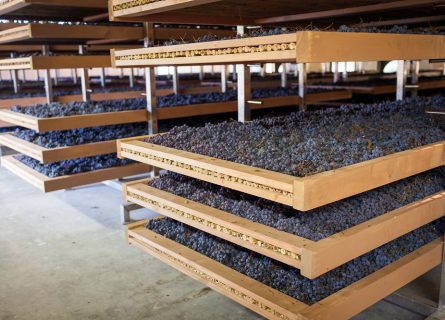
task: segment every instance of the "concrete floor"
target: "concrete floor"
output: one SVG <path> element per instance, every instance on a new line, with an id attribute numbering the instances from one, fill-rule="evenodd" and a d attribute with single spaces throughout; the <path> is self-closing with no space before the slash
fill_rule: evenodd
<path id="1" fill-rule="evenodd" d="M 208 289 L 155 259 L 125 243 L 119 216 L 120 192 L 104 185 L 98 185 L 53 193 L 45 195 L 4 169 L 0 169 L 0 320 L 21 319 L 45 320 L 54 319 L 150 319 L 155 320 L 216 319 L 262 319 L 255 314 L 219 294 Z M 380 302 L 355 318 L 360 319 L 391 319 L 416 320 L 422 317 L 385 302 Z M 139 212 L 140 219 L 149 213 Z"/>

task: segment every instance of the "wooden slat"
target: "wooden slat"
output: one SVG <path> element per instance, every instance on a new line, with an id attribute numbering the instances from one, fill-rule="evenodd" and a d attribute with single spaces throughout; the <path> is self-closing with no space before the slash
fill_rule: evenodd
<path id="1" fill-rule="evenodd" d="M 140 221 L 136 226 L 129 225 L 126 233 L 129 243 L 141 249 L 194 279 L 265 317 L 271 319 L 344 319 L 352 317 L 406 284 L 440 264 L 442 256 L 443 243 L 440 238 L 426 245 L 347 287 L 321 301 L 310 306 L 283 294 L 213 260 L 186 247 L 144 228 Z"/>
<path id="2" fill-rule="evenodd" d="M 40 132 L 60 130 L 65 130 L 79 128 L 120 124 L 131 123 L 145 121 L 149 118 L 146 110 L 136 110 L 128 111 L 110 112 L 91 114 L 61 117 L 45 118 L 38 118 L 16 112 L 5 110 L 0 110 L 0 120 L 4 121 Z"/>
<path id="3" fill-rule="evenodd" d="M 309 307 L 301 313 L 301 319 L 331 319 L 333 314 L 338 319 L 345 319 L 350 318 L 384 298 L 433 268 L 441 263 L 442 259 L 443 242 L 440 238 L 426 245 L 406 256 L 380 270 L 339 291 L 335 294 Z"/>
<path id="4" fill-rule="evenodd" d="M 294 205 L 295 208 L 301 208 L 305 211 L 349 197 L 408 177 L 441 166 L 445 164 L 445 142 L 438 142 L 424 146 L 404 151 L 330 171 L 324 172 L 296 180 L 295 181 L 294 191 L 296 195 Z"/>
<path id="5" fill-rule="evenodd" d="M 128 158 L 171 171 L 176 172 L 212 183 L 218 184 L 229 188 L 259 196 L 274 201 L 290 205 L 292 204 L 292 186 L 294 177 L 274 172 L 247 166 L 223 160 L 203 156 L 183 151 L 177 150 L 139 141 L 124 141 L 118 142 L 118 153 L 120 157 Z M 258 187 L 258 185 L 264 186 L 264 188 Z M 150 159 L 147 155 L 151 155 Z M 163 161 L 167 159 L 170 161 Z"/>
<path id="6" fill-rule="evenodd" d="M 445 36 L 439 35 L 388 34 L 378 33 L 327 32 L 319 31 L 304 31 L 297 32 L 296 61 L 300 63 L 314 63 L 348 61 L 373 61 L 406 60 L 439 59 L 445 58 Z"/>
<path id="7" fill-rule="evenodd" d="M 302 261 L 301 273 L 305 276 L 313 279 L 357 257 L 375 249 L 441 217 L 445 216 L 445 191 L 442 191 L 426 198 L 392 211 L 339 233 L 313 243 L 309 244 L 303 249 L 301 257 Z"/>
<path id="8" fill-rule="evenodd" d="M 0 134 L 0 142 L 1 144 L 39 161 L 42 163 L 49 163 L 72 159 L 80 158 L 112 153 L 116 153 L 116 140 L 111 140 L 80 145 L 52 148 L 46 148 L 16 137 L 10 134 Z"/>
<path id="9" fill-rule="evenodd" d="M 84 41 L 86 40 L 101 39 L 110 39 L 119 40 L 123 39 L 132 40 L 138 40 L 143 38 L 143 27 L 123 26 L 86 25 L 71 25 L 49 24 L 28 24 L 27 26 L 15 28 L 3 31 L 0 32 L 0 43 L 3 42 L 2 37 L 3 34 L 14 33 L 17 29 L 27 27 L 29 31 L 27 38 L 31 40 L 48 41 L 64 40 L 64 42 L 75 42 L 76 39 Z M 9 38 L 7 42 L 17 42 L 24 39 L 21 37 L 17 39 Z"/>
<path id="10" fill-rule="evenodd" d="M 110 57 L 105 55 L 94 55 L 90 56 L 36 56 L 21 58 L 0 59 L 0 70 L 36 70 L 57 69 L 80 68 L 110 67 L 111 65 Z"/>
<path id="11" fill-rule="evenodd" d="M 71 188 L 104 181 L 136 175 L 150 171 L 150 167 L 143 164 L 137 163 L 124 166 L 102 169 L 95 171 L 81 173 L 72 175 L 50 178 L 38 172 L 27 166 L 12 156 L 2 157 L 2 166 L 3 166 L 15 174 L 44 192 L 49 192 Z"/>
<path id="12" fill-rule="evenodd" d="M 254 47 L 262 45 L 264 46 L 278 44 L 284 44 L 295 43 L 296 38 L 295 34 L 286 34 L 282 35 L 268 36 L 205 42 L 156 47 L 128 50 L 112 50 L 112 65 L 118 67 L 139 66 L 183 65 L 218 64 L 226 64 L 238 62 L 263 62 L 284 61 L 295 62 L 295 50 L 282 50 L 278 48 L 274 51 L 268 51 L 251 53 L 221 54 L 213 53 L 209 55 L 150 59 L 141 58 L 141 55 L 159 53 L 173 53 L 179 51 L 183 52 L 194 50 L 222 50 L 232 48 L 243 48 Z M 124 56 L 132 56 L 132 59 L 126 60 L 119 60 Z"/>

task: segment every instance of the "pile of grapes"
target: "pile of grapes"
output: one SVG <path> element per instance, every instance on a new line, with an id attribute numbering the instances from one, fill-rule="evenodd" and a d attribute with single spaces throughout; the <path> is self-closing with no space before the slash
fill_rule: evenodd
<path id="1" fill-rule="evenodd" d="M 115 154 L 105 154 L 107 155 L 102 155 L 84 158 L 80 158 L 72 160 L 66 160 L 47 164 L 43 164 L 36 160 L 27 156 L 21 155 L 15 156 L 15 158 L 36 171 L 49 177 L 52 178 L 58 177 L 66 175 L 70 175 L 114 167 L 127 165 L 134 162 L 131 160 L 117 158 Z"/>
<path id="2" fill-rule="evenodd" d="M 182 126 L 174 128 L 168 133 L 161 136 L 152 137 L 148 142 L 194 153 L 300 177 L 311 175 L 428 144 L 445 139 L 445 133 L 430 116 L 425 113 L 425 109 L 430 107 L 433 102 L 445 106 L 445 96 L 430 98 L 406 99 L 402 101 L 390 101 L 373 104 L 359 104 L 306 112 L 299 112 L 286 116 L 265 118 L 246 123 L 228 121 L 197 128 Z"/>
<path id="3" fill-rule="evenodd" d="M 434 240 L 440 236 L 439 225 L 437 221 L 414 231 L 333 270 L 313 280 L 301 276 L 299 270 L 220 239 L 173 220 L 167 219 L 153 219 L 147 224 L 147 228 L 159 234 L 194 250 L 268 286 L 307 304 L 313 304 L 368 275 L 384 267 Z"/>
<path id="4" fill-rule="evenodd" d="M 131 88 L 126 85 L 122 85 L 120 86 L 109 86 L 105 88 L 98 86 L 92 86 L 93 93 L 103 93 L 118 92 L 141 91 L 145 91 L 145 85 L 136 85 Z M 36 91 L 22 90 L 17 93 L 8 93 L 2 94 L 2 99 L 22 98 L 33 97 L 41 97 L 45 96 L 45 93 L 43 87 L 33 89 L 41 89 Z M 77 95 L 81 94 L 81 88 L 75 87 L 72 85 L 60 86 L 54 87 L 54 96 L 59 97 L 57 96 Z M 168 88 L 168 86 L 158 86 L 158 88 Z M 9 88 L 11 92 L 14 89 Z"/>
<path id="5" fill-rule="evenodd" d="M 16 130 L 20 128 L 18 127 L 0 127 L 0 133 L 11 132 L 15 131 Z"/>
<path id="6" fill-rule="evenodd" d="M 306 212 L 300 212 L 288 206 L 246 194 L 188 177 L 173 173 L 167 173 L 156 179 L 149 181 L 149 186 L 183 197 L 255 222 L 263 224 L 310 240 L 317 241 L 396 209 L 422 199 L 445 189 L 445 176 L 444 171 L 438 169 L 411 177 L 331 204 Z"/>
<path id="7" fill-rule="evenodd" d="M 87 128 L 83 128 L 60 131 L 52 131 L 41 133 L 31 130 L 18 128 L 13 131 L 13 135 L 19 138 L 46 148 L 53 148 L 78 145 L 111 140 L 122 138 L 145 135 L 148 134 L 148 128 L 147 123 L 143 122 L 141 123 L 136 123 L 119 125 L 103 126 Z"/>
<path id="8" fill-rule="evenodd" d="M 407 25 L 395 25 L 390 28 L 383 28 L 371 27 L 367 28 L 357 27 L 352 27 L 344 25 L 341 26 L 337 29 L 320 29 L 311 25 L 304 28 L 255 28 L 246 30 L 245 34 L 241 35 L 237 34 L 229 37 L 220 37 L 210 33 L 189 41 L 183 40 L 171 39 L 162 43 L 163 46 L 177 45 L 189 43 L 195 43 L 217 41 L 243 38 L 250 37 L 259 37 L 294 33 L 298 31 L 326 31 L 349 32 L 381 33 L 404 34 L 432 34 L 439 35 L 444 34 L 442 30 L 432 27 L 427 27 L 409 29 Z"/>
<path id="9" fill-rule="evenodd" d="M 335 31 L 342 32 L 354 32 L 377 33 L 381 33 L 404 34 L 427 34 L 440 35 L 444 34 L 443 31 L 437 28 L 431 27 L 425 28 L 427 27 L 414 28 L 410 29 L 407 25 L 394 25 L 389 28 L 373 27 L 366 27 L 364 28 L 359 26 L 355 27 L 348 26 L 342 25 Z"/>
<path id="10" fill-rule="evenodd" d="M 56 103 L 46 104 L 40 104 L 29 106 L 14 106 L 9 109 L 12 111 L 40 118 L 45 118 L 69 116 L 86 114 L 132 110 L 146 109 L 146 98 L 139 98 L 137 99 L 132 99 L 92 102 L 74 102 L 67 104 Z M 218 92 L 194 94 L 174 94 L 163 96 L 157 98 L 158 108 L 164 108 L 178 106 L 184 106 L 203 103 L 214 103 L 237 100 L 237 91 L 230 90 L 225 93 Z M 292 88 L 264 88 L 252 90 L 252 98 L 255 99 L 284 96 L 298 95 L 298 89 Z M 313 89 L 308 92 L 317 92 L 321 89 Z"/>
<path id="11" fill-rule="evenodd" d="M 38 104 L 30 106 L 14 106 L 10 108 L 10 110 L 16 112 L 40 118 L 47 118 L 69 116 L 98 113 L 111 112 L 146 109 L 146 101 L 143 99 L 127 99 L 125 100 L 117 100 L 93 102 L 72 102 L 67 104 L 63 104 L 56 102 L 49 104 Z"/>

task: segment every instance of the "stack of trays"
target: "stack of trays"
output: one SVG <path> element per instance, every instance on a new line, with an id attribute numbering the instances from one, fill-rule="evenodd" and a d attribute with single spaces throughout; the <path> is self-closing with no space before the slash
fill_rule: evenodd
<path id="1" fill-rule="evenodd" d="M 98 182 L 141 174 L 151 170 L 149 165 L 126 160 L 116 159 L 116 139 L 126 137 L 142 135 L 147 133 L 147 123 L 141 123 L 146 117 L 146 110 L 138 109 L 127 99 L 126 103 L 112 102 L 105 102 L 100 106 L 91 107 L 88 103 L 80 103 L 72 105 L 47 104 L 30 107 L 19 107 L 23 112 L 4 110 L 0 112 L 6 114 L 1 118 L 22 127 L 12 132 L 0 134 L 0 143 L 23 154 L 19 156 L 5 156 L 2 160 L 3 166 L 44 192 L 49 192 Z"/>
<path id="2" fill-rule="evenodd" d="M 166 217 L 127 225 L 126 235 L 129 242 L 186 274 L 269 319 L 302 319 L 350 318 L 441 263 L 443 245 L 440 222 L 445 213 L 445 185 L 442 169 L 445 153 L 445 135 L 423 111 L 429 102 L 417 101 L 417 106 L 406 102 L 344 108 L 338 110 L 303 113 L 289 117 L 272 118 L 245 123 L 226 123 L 197 128 L 179 128 L 165 134 L 118 141 L 119 156 L 171 171 L 156 179 L 136 181 L 126 185 L 124 191 L 125 199 L 157 212 Z M 328 171 L 317 165 L 324 162 L 317 157 L 317 147 L 330 142 L 315 139 L 312 169 L 298 167 L 280 172 L 267 170 L 267 166 L 273 166 L 278 154 L 291 151 L 282 140 L 291 141 L 301 133 L 300 142 L 316 136 L 321 128 L 315 128 L 312 132 L 302 131 L 294 124 L 315 123 L 318 116 L 327 133 L 340 123 L 345 127 L 345 137 L 337 137 L 336 148 L 344 148 L 344 157 L 354 157 L 346 166 L 343 158 L 329 163 Z M 354 131 L 370 140 L 363 150 L 363 158 L 352 152 L 348 144 L 356 140 Z M 382 136 L 376 139 L 370 136 L 376 118 L 381 119 Z M 260 130 L 265 141 L 246 141 L 244 150 L 238 149 L 245 137 L 257 137 Z M 271 136 L 281 133 L 281 125 L 292 132 L 270 144 Z M 253 145 L 258 147 L 258 156 L 246 156 Z M 353 118 L 354 126 L 339 120 Z M 269 161 L 260 161 L 270 155 Z"/>

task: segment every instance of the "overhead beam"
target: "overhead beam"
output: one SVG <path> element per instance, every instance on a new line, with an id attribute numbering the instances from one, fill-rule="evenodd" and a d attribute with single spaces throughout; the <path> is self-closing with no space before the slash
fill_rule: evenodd
<path id="1" fill-rule="evenodd" d="M 395 1 L 371 5 L 352 7 L 345 8 L 298 14 L 267 18 L 257 19 L 255 20 L 256 24 L 264 24 L 275 23 L 292 22 L 332 18 L 346 16 L 379 12 L 417 7 L 421 6 L 434 5 L 441 3 L 445 3 L 445 0 L 403 0 L 399 1 Z"/>

